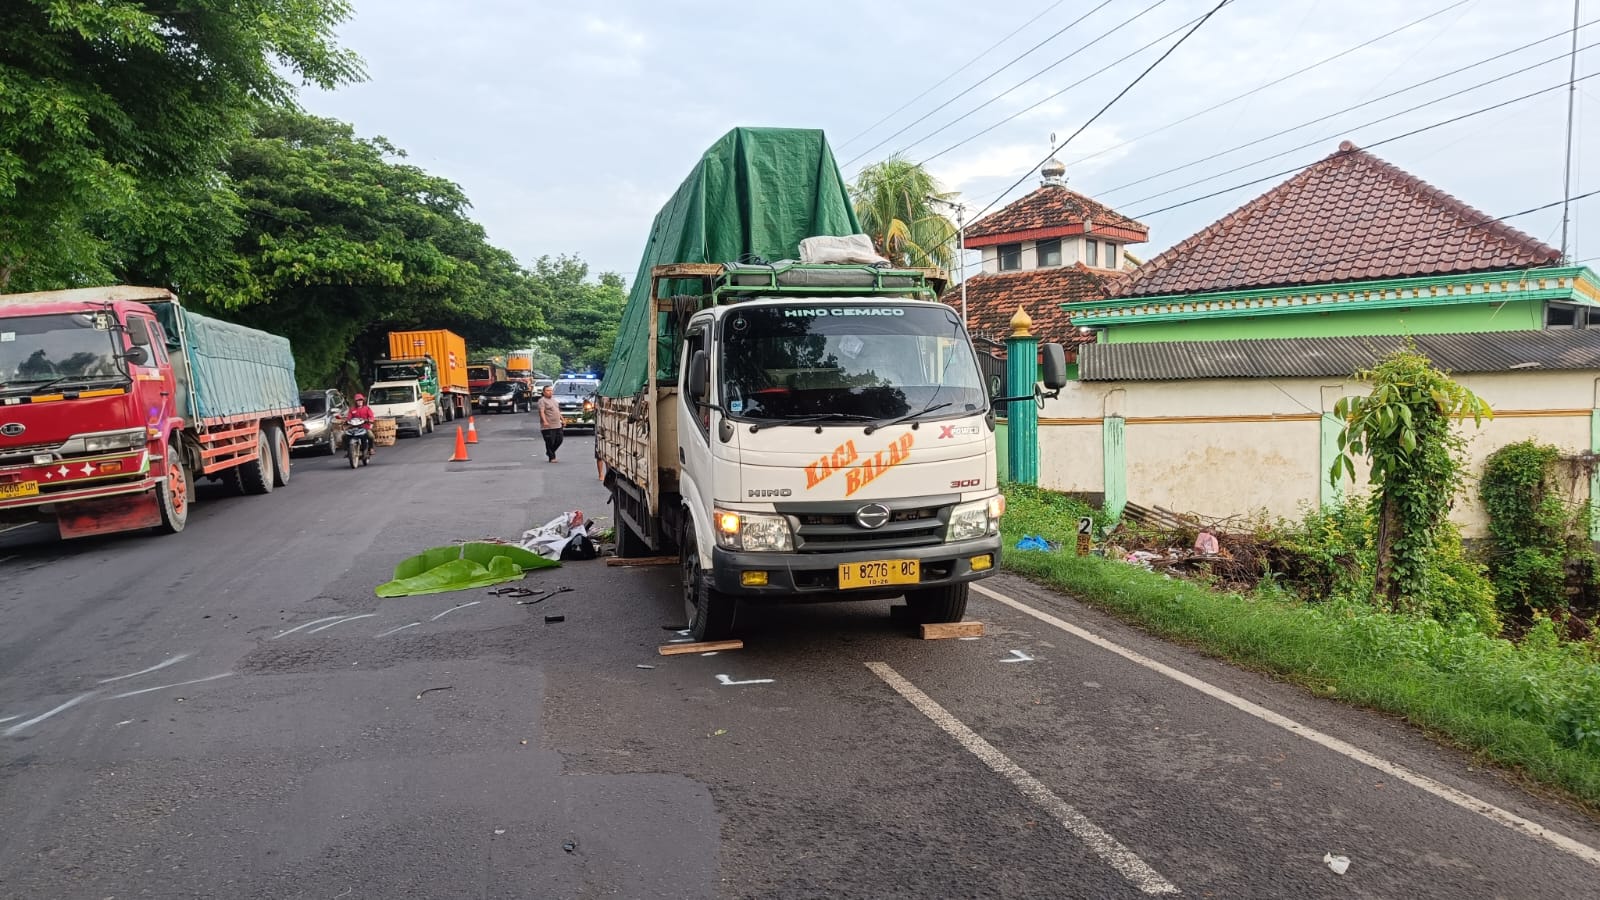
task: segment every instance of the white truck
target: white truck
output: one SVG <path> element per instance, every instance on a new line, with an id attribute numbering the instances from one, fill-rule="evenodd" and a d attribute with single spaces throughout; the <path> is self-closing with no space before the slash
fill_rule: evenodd
<path id="1" fill-rule="evenodd" d="M 685 612 L 693 637 L 706 641 L 731 634 L 741 603 L 904 598 L 921 623 L 958 622 L 965 616 L 969 583 L 995 571 L 1001 551 L 999 521 L 1005 505 L 997 478 L 996 411 L 958 312 L 936 299 L 944 280 L 938 271 L 792 263 L 773 265 L 678 264 L 653 267 L 651 291 L 659 314 L 650 316 L 648 375 L 637 394 L 599 398 L 596 447 L 613 500 L 619 556 L 639 556 L 676 551 L 681 561 Z M 1061 346 L 1045 345 L 1045 383 L 1053 388 L 1065 383 Z"/>
<path id="2" fill-rule="evenodd" d="M 394 418 L 398 432 L 410 431 L 418 436 L 433 432 L 437 413 L 437 406 L 425 396 L 417 380 L 374 382 L 367 394 L 367 401 L 378 418 Z"/>

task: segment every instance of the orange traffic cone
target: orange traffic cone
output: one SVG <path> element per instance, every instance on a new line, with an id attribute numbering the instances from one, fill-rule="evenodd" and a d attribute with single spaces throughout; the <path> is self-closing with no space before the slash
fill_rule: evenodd
<path id="1" fill-rule="evenodd" d="M 478 444 L 478 436 L 475 425 L 475 417 L 469 416 L 466 434 L 466 443 L 471 444 Z"/>
<path id="2" fill-rule="evenodd" d="M 465 438 L 463 430 L 458 426 L 454 453 L 448 461 L 469 461 Z"/>

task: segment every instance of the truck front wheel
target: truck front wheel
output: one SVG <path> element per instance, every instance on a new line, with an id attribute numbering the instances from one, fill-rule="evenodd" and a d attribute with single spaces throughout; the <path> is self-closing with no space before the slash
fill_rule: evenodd
<path id="1" fill-rule="evenodd" d="M 169 446 L 166 463 L 167 473 L 161 484 L 157 487 L 157 497 L 160 509 L 161 523 L 157 528 L 159 532 L 173 534 L 183 531 L 186 525 L 194 492 L 192 476 L 188 469 L 181 442 L 175 439 Z"/>
<path id="2" fill-rule="evenodd" d="M 722 640 L 732 634 L 737 608 L 737 599 L 711 589 L 709 575 L 701 568 L 696 539 L 692 523 L 686 523 L 684 536 L 680 542 L 682 587 L 686 617 L 690 634 L 697 641 Z"/>
<path id="3" fill-rule="evenodd" d="M 969 594 L 969 586 L 965 583 L 907 592 L 905 596 L 913 617 L 917 622 L 923 624 L 954 623 L 962 621 L 965 615 Z"/>

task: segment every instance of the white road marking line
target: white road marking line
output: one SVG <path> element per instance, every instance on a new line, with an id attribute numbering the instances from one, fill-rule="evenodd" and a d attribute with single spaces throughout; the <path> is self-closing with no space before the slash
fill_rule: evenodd
<path id="1" fill-rule="evenodd" d="M 1004 659 L 999 661 L 1003 663 L 1011 663 L 1033 661 L 1035 659 L 1022 651 L 1014 649 L 1010 651 L 1014 658 Z"/>
<path id="2" fill-rule="evenodd" d="M 4 732 L 4 736 L 12 736 L 32 726 L 40 723 L 59 713 L 64 711 L 95 695 L 98 691 L 91 691 L 79 695 L 38 716 L 19 723 L 10 727 Z"/>
<path id="3" fill-rule="evenodd" d="M 11 721 L 21 718 L 20 714 L 11 716 L 0 718 L 0 724 Z"/>
<path id="4" fill-rule="evenodd" d="M 374 636 L 376 638 L 381 638 L 416 626 L 422 624 L 421 622 L 413 622 L 406 625 L 399 626 L 379 633 Z"/>
<path id="5" fill-rule="evenodd" d="M 337 615 L 322 618 L 308 622 L 282 632 L 273 636 L 272 641 L 312 626 L 344 618 L 345 617 Z"/>
<path id="6" fill-rule="evenodd" d="M 429 621 L 434 621 L 454 611 L 472 606 L 477 605 L 483 601 L 472 601 L 467 603 L 461 604 L 450 608 L 432 617 Z"/>
<path id="7" fill-rule="evenodd" d="M 866 662 L 866 666 L 917 709 L 995 772 L 1007 780 L 1026 798 L 1049 813 L 1093 852 L 1142 892 L 1148 894 L 1174 894 L 1180 891 L 1130 850 L 1002 753 L 884 662 Z"/>
<path id="8" fill-rule="evenodd" d="M 1077 626 L 980 585 L 973 585 L 973 589 L 990 598 L 1196 690 L 1250 715 L 1291 732 L 1346 757 L 1406 782 L 1454 805 L 1482 816 L 1500 825 L 1546 842 L 1593 865 L 1600 866 L 1600 851 L 1537 823 L 1397 764 L 1393 763 L 1340 739 L 1319 731 L 1169 666 L 1144 656 Z"/>
<path id="9" fill-rule="evenodd" d="M 733 686 L 755 684 L 762 684 L 773 683 L 775 679 L 753 679 L 737 681 L 732 680 L 730 676 L 725 674 L 718 674 L 716 677 L 723 686 Z"/>
<path id="10" fill-rule="evenodd" d="M 141 670 L 120 676 L 99 680 L 98 684 L 105 684 L 127 679 L 150 673 L 170 666 L 189 658 L 192 654 L 184 653 L 172 657 L 157 664 Z"/>
<path id="11" fill-rule="evenodd" d="M 313 629 L 306 634 L 314 634 L 319 632 L 348 622 L 366 618 L 374 617 L 378 614 L 362 614 L 341 617 L 337 620 Z"/>
<path id="12" fill-rule="evenodd" d="M 157 691 L 203 683 L 212 681 L 231 676 L 233 672 L 227 672 L 207 677 L 131 691 L 114 695 L 107 699 L 120 699 Z"/>

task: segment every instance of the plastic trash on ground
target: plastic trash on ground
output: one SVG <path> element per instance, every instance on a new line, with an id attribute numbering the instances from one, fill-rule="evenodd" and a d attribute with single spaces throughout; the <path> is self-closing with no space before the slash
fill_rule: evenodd
<path id="1" fill-rule="evenodd" d="M 1337 875 L 1343 875 L 1348 870 L 1350 863 L 1349 857 L 1343 856 L 1336 856 L 1330 853 L 1326 853 L 1323 862 Z"/>
<path id="2" fill-rule="evenodd" d="M 587 522 L 582 510 L 572 510 L 551 520 L 544 525 L 524 532 L 519 543 L 520 547 L 537 554 L 547 560 L 558 560 L 565 558 L 563 554 L 571 544 L 587 542 L 591 545 L 598 539 L 599 530 L 593 522 Z M 590 555 L 582 558 L 594 558 Z"/>

